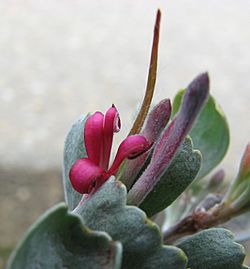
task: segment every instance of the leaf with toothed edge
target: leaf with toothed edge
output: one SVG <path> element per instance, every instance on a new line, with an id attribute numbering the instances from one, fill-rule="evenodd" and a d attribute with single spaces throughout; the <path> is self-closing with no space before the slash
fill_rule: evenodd
<path id="1" fill-rule="evenodd" d="M 112 241 L 109 235 L 103 232 L 94 232 L 85 227 L 80 217 L 68 212 L 66 205 L 62 203 L 55 206 L 46 212 L 31 226 L 26 235 L 13 252 L 7 264 L 6 269 L 32 269 L 37 268 L 41 269 L 56 268 L 79 269 L 85 268 L 98 269 L 117 269 L 121 268 L 122 250 L 121 243 Z"/>
<path id="2" fill-rule="evenodd" d="M 229 231 L 221 228 L 214 228 L 205 230 L 184 239 L 176 245 L 180 248 L 185 252 L 188 257 L 188 267 L 195 269 L 236 269 L 241 269 L 248 268 L 242 265 L 245 257 L 245 251 L 243 247 L 239 244 L 234 242 L 233 238 L 233 234 Z"/>
<path id="3" fill-rule="evenodd" d="M 69 172 L 71 168 L 75 161 L 79 159 L 87 156 L 87 155 L 84 143 L 84 137 L 83 132 L 84 126 L 88 116 L 84 116 L 82 115 L 73 125 L 70 130 L 66 138 L 65 143 L 64 149 L 63 170 L 63 178 L 64 192 L 65 200 L 70 210 L 73 210 L 77 206 L 81 199 L 82 195 L 75 191 L 72 186 L 69 177 Z"/>
<path id="4" fill-rule="evenodd" d="M 203 73 L 198 76 L 188 85 L 187 90 L 183 98 L 183 101 L 180 110 L 176 115 L 172 121 L 163 132 L 156 144 L 149 164 L 145 170 L 129 191 L 128 196 L 128 204 L 140 205 L 153 189 L 160 179 L 164 172 L 171 163 L 186 137 L 203 106 L 206 103 L 209 91 L 209 78 L 207 73 Z"/>
<path id="5" fill-rule="evenodd" d="M 111 177 L 90 199 L 86 200 L 82 206 L 79 206 L 75 213 L 79 214 L 82 218 L 86 226 L 93 230 L 97 230 L 107 232 L 113 239 L 121 242 L 123 247 L 123 255 L 122 268 L 127 269 L 127 268 L 134 269 L 143 268 L 143 269 L 166 268 L 179 269 L 186 268 L 186 258 L 184 253 L 178 248 L 171 246 L 163 246 L 161 234 L 158 226 L 148 219 L 143 211 L 136 207 L 126 205 L 126 199 L 127 193 L 125 185 Z"/>
<path id="6" fill-rule="evenodd" d="M 176 156 L 174 158 L 170 165 L 163 174 L 158 182 L 153 189 L 145 199 L 139 207 L 146 212 L 148 216 L 152 216 L 157 213 L 169 206 L 192 182 L 195 178 L 200 169 L 201 161 L 201 155 L 198 150 L 194 150 L 191 138 L 187 137 L 185 140 Z"/>

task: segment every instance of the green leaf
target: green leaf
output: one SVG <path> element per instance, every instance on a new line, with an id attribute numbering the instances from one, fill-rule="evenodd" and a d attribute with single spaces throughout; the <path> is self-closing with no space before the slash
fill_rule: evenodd
<path id="1" fill-rule="evenodd" d="M 62 203 L 49 210 L 44 214 L 33 224 L 24 238 L 19 244 L 9 259 L 6 269 L 19 269 L 23 268 L 28 269 L 46 269 L 51 268 L 66 269 L 80 269 L 84 268 L 99 269 L 119 269 L 121 265 L 121 243 L 112 241 L 110 237 L 105 233 L 101 232 L 93 232 L 84 227 L 80 217 L 68 212 L 65 204 Z"/>
<path id="2" fill-rule="evenodd" d="M 181 248 L 185 252 L 188 257 L 188 267 L 195 269 L 235 269 L 240 269 L 244 268 L 242 264 L 244 260 L 245 254 L 243 246 L 240 245 L 234 242 L 232 233 L 230 231 L 220 228 L 213 228 L 198 233 L 185 239 L 180 243 L 177 246 Z"/>
<path id="3" fill-rule="evenodd" d="M 225 155 L 227 151 L 229 143 L 229 128 L 225 116 L 223 112 L 212 96 L 210 96 L 207 102 L 191 130 L 190 135 L 194 143 L 194 147 L 200 150 L 202 154 L 203 158 L 202 162 L 202 166 L 197 178 L 201 178 L 210 172 L 214 167 L 218 165 Z M 177 94 L 174 99 L 173 106 L 173 115 L 176 114 L 180 107 L 185 90 L 180 90 Z"/>
<path id="4" fill-rule="evenodd" d="M 142 203 L 140 206 L 147 214 L 149 217 L 159 212 L 169 206 L 190 184 L 194 179 L 199 171 L 201 162 L 201 155 L 199 151 L 193 149 L 192 140 L 188 136 L 184 142 L 176 156 L 174 158 L 172 162 L 162 176 L 160 180 Z"/>
<path id="5" fill-rule="evenodd" d="M 63 180 L 65 200 L 70 210 L 73 210 L 77 206 L 81 199 L 82 195 L 74 190 L 69 179 L 69 172 L 72 166 L 76 160 L 87 156 L 84 141 L 83 129 L 87 118 L 87 116 L 81 116 L 73 125 L 70 130 L 66 138 L 65 143 L 64 149 L 63 172 Z"/>
<path id="6" fill-rule="evenodd" d="M 235 237 L 235 241 L 240 242 L 245 242 L 250 240 L 250 212 L 246 212 L 246 213 L 233 218 L 224 224 L 223 223 L 223 228 L 224 228 L 228 229 L 234 233 Z"/>
<path id="7" fill-rule="evenodd" d="M 98 230 L 107 232 L 113 239 L 121 242 L 123 246 L 123 254 L 122 269 L 136 269 L 140 268 L 147 269 L 164 268 L 179 269 L 186 268 L 186 258 L 184 253 L 178 248 L 171 246 L 163 246 L 161 234 L 158 226 L 148 219 L 143 211 L 136 207 L 132 206 L 126 206 L 126 201 L 127 191 L 125 186 L 120 182 L 111 177 L 90 199 L 86 200 L 83 205 L 78 207 L 77 213 L 81 215 L 86 225 L 93 230 Z"/>

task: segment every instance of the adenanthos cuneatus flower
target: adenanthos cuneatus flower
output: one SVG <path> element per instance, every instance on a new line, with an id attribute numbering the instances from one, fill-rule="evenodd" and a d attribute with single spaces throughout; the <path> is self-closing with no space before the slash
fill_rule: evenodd
<path id="1" fill-rule="evenodd" d="M 100 112 L 96 112 L 87 119 L 84 128 L 84 140 L 88 158 L 82 158 L 76 161 L 70 171 L 69 175 L 73 188 L 78 192 L 84 194 L 96 190 L 112 175 L 116 175 L 121 165 L 125 159 L 136 159 L 132 162 L 127 162 L 118 174 L 120 180 L 124 182 L 128 188 L 128 203 L 138 205 L 142 202 L 158 181 L 161 175 L 170 163 L 191 128 L 194 121 L 206 101 L 209 90 L 209 81 L 207 72 L 199 76 L 188 86 L 180 111 L 166 128 L 171 112 L 171 106 L 168 99 L 163 100 L 156 106 L 152 110 L 147 117 L 145 125 L 140 134 L 132 135 L 123 140 L 118 149 L 117 153 L 111 166 L 109 166 L 113 137 L 114 133 L 119 131 L 121 126 L 119 115 L 117 110 L 114 104 L 104 115 Z M 151 157 L 150 161 L 144 172 L 138 177 L 138 173 L 144 165 L 148 157 Z M 149 155 L 149 148 L 152 148 L 152 156 Z M 136 182 L 132 187 L 133 182 Z"/>
<path id="2" fill-rule="evenodd" d="M 118 132 L 120 128 L 120 120 L 118 112 L 114 105 L 106 112 L 105 117 L 101 112 L 97 112 L 89 117 L 86 122 L 84 129 L 84 140 L 88 158 L 83 158 L 76 161 L 70 171 L 69 175 L 73 188 L 78 192 L 83 193 L 90 193 L 92 189 L 96 190 L 112 175 L 116 174 L 124 159 L 133 159 L 148 150 L 151 144 L 143 135 L 137 135 L 141 130 L 149 110 L 153 95 L 155 86 L 157 68 L 158 50 L 161 12 L 158 9 L 155 26 L 148 77 L 145 96 L 140 110 L 128 136 L 119 146 L 117 154 L 111 167 L 109 169 L 109 162 L 114 132 Z"/>
<path id="3" fill-rule="evenodd" d="M 123 140 L 119 147 L 114 160 L 111 166 L 109 166 L 111 149 L 112 147 L 113 137 L 114 133 L 119 131 L 121 126 L 120 118 L 116 108 L 113 104 L 105 114 L 100 112 L 96 112 L 87 119 L 84 128 L 84 138 L 86 151 L 88 157 L 77 160 L 71 168 L 69 175 L 73 188 L 78 192 L 83 194 L 88 193 L 99 188 L 111 175 L 115 175 L 121 164 L 126 158 L 131 159 L 135 158 L 149 149 L 150 144 L 143 135 L 132 135 Z"/>
<path id="4" fill-rule="evenodd" d="M 161 15 L 158 10 L 154 31 L 154 35 L 146 91 L 140 110 L 134 122 L 128 137 L 120 144 L 118 151 L 112 165 L 109 166 L 110 155 L 114 132 L 118 132 L 121 126 L 118 112 L 114 104 L 104 115 L 100 112 L 96 112 L 87 119 L 84 129 L 84 138 L 86 151 L 88 157 L 77 160 L 71 169 L 69 175 L 73 188 L 78 192 L 84 194 L 93 192 L 99 188 L 111 175 L 114 175 L 127 186 L 128 192 L 128 204 L 139 205 L 152 190 L 159 180 L 162 174 L 170 164 L 191 128 L 194 122 L 207 100 L 209 93 L 209 78 L 207 73 L 201 74 L 194 79 L 187 88 L 180 110 L 170 123 L 168 124 L 171 114 L 171 104 L 169 99 L 164 99 L 149 112 L 150 107 L 154 92 L 156 79 L 160 22 Z M 132 161 L 123 161 L 126 159 L 136 159 Z M 151 151 L 147 150 L 151 147 Z"/>

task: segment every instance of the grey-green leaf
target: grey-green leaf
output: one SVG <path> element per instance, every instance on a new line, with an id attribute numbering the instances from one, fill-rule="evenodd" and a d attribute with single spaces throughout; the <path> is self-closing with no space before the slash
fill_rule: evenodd
<path id="1" fill-rule="evenodd" d="M 211 229 L 205 230 L 198 233 L 185 239 L 180 243 L 177 246 L 181 248 L 185 252 L 188 257 L 188 267 L 195 269 L 226 269 L 240 269 L 245 268 L 242 264 L 244 260 L 245 254 L 244 247 L 234 242 L 232 233 L 230 231 L 220 228 L 213 228 Z"/>
<path id="2" fill-rule="evenodd" d="M 209 99 L 197 119 L 191 130 L 190 135 L 194 143 L 194 147 L 200 150 L 202 154 L 203 158 L 202 162 L 202 166 L 197 178 L 201 178 L 210 172 L 214 167 L 218 165 L 225 155 L 227 151 L 229 144 L 229 129 L 226 118 L 223 112 L 214 98 L 210 95 Z M 173 115 L 176 114 L 180 107 L 183 96 L 184 96 L 185 90 L 180 90 L 177 94 L 174 99 L 173 106 Z"/>
<path id="3" fill-rule="evenodd" d="M 41 269 L 56 268 L 61 269 L 65 268 L 70 269 L 117 269 L 121 268 L 122 250 L 120 243 L 112 241 L 110 237 L 105 232 L 93 232 L 84 226 L 80 217 L 68 212 L 65 204 L 61 203 L 48 211 L 43 215 L 33 224 L 24 238 L 19 244 L 16 249 L 12 254 L 8 262 L 6 269 Z"/>
<path id="4" fill-rule="evenodd" d="M 126 198 L 127 194 L 126 187 L 120 182 L 111 177 L 95 194 L 80 207 L 78 207 L 77 213 L 81 215 L 85 224 L 90 228 L 94 230 L 106 231 L 113 239 L 121 242 L 123 246 L 123 254 L 122 269 L 136 269 L 140 268 L 147 269 L 165 269 L 163 268 L 179 269 L 186 268 L 186 258 L 184 253 L 178 248 L 171 246 L 163 246 L 161 234 L 158 226 L 148 219 L 143 211 L 136 207 L 132 206 L 126 206 Z"/>
<path id="5" fill-rule="evenodd" d="M 250 240 L 250 212 L 246 212 L 246 213 L 231 219 L 231 220 L 223 224 L 223 228 L 229 229 L 229 230 L 233 232 L 235 236 L 235 240 L 238 242 L 245 242 Z"/>
<path id="6" fill-rule="evenodd" d="M 69 179 L 69 172 L 72 166 L 76 160 L 87 156 L 86 151 L 84 144 L 84 139 L 83 130 L 87 116 L 81 116 L 73 125 L 70 130 L 66 138 L 65 143 L 64 149 L 63 172 L 63 180 L 65 200 L 69 208 L 69 210 L 73 210 L 78 204 L 81 199 L 81 195 L 73 189 Z"/>
<path id="7" fill-rule="evenodd" d="M 201 155 L 199 151 L 193 149 L 192 140 L 188 136 L 184 142 L 179 151 L 170 165 L 161 177 L 159 181 L 140 206 L 147 214 L 149 217 L 159 212 L 167 207 L 188 187 L 195 178 L 200 169 L 201 161 Z"/>

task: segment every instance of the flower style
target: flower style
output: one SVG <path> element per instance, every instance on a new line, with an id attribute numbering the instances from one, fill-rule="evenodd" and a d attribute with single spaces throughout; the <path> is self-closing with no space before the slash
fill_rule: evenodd
<path id="1" fill-rule="evenodd" d="M 84 141 L 88 158 L 82 158 L 76 161 L 72 167 L 69 174 L 70 180 L 74 189 L 81 194 L 89 193 L 98 189 L 111 175 L 115 175 L 124 159 L 133 159 L 145 152 L 150 148 L 150 144 L 143 135 L 132 135 L 123 140 L 119 147 L 112 165 L 109 168 L 109 163 L 114 133 L 119 132 L 121 125 L 119 114 L 115 106 L 113 104 L 104 115 L 99 111 L 90 116 L 86 121 L 84 129 Z"/>

